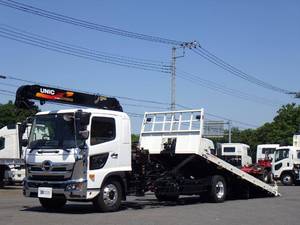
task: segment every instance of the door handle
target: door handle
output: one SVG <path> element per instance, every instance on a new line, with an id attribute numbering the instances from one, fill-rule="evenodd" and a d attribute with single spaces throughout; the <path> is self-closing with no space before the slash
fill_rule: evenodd
<path id="1" fill-rule="evenodd" d="M 111 158 L 117 159 L 118 158 L 118 154 L 116 153 L 112 153 L 111 156 Z"/>

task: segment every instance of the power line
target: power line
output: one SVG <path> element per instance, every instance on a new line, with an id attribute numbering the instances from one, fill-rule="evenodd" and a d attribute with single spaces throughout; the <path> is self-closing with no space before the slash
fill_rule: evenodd
<path id="1" fill-rule="evenodd" d="M 149 103 L 159 105 L 165 105 L 163 106 L 169 105 L 169 103 L 157 101 L 149 100 L 142 99 L 129 97 L 123 96 L 109 95 L 105 95 L 108 96 L 131 101 Z M 66 89 L 65 87 L 37 82 L 32 81 L 19 78 L 18 77 L 1 75 L 0 73 L 0 78 L 4 79 L 8 79 L 15 80 L 21 82 L 35 84 L 40 84 L 40 85 L 56 87 L 60 89 Z M 235 120 L 221 116 L 215 115 L 217 114 L 206 113 L 206 114 L 220 119 L 229 120 L 238 124 L 240 124 L 251 127 L 257 127 L 259 126 L 255 125 L 248 123 L 236 120 Z M 184 109 L 191 109 L 191 108 L 180 104 L 176 104 L 176 106 L 177 106 Z M 76 89 L 72 89 L 72 90 L 90 94 L 95 94 L 97 93 L 93 93 Z M 140 116 L 143 114 L 139 114 Z M 137 106 L 139 105 L 134 105 Z"/>
<path id="2" fill-rule="evenodd" d="M 0 95 L 8 96 L 11 97 L 15 97 L 13 96 L 15 95 L 11 94 L 4 92 L 3 94 L 0 90 Z"/>
<path id="3" fill-rule="evenodd" d="M 98 31 L 108 33 L 125 37 L 137 39 L 147 41 L 159 43 L 171 45 L 182 45 L 184 42 L 179 41 L 145 34 L 133 32 L 121 29 L 103 25 L 83 20 L 68 16 L 60 14 L 46 10 L 26 4 L 15 1 L 9 0 L 0 0 L 0 5 L 1 5 L 15 9 L 24 12 L 50 19 L 65 23 L 71 24 L 77 26 L 83 27 L 89 29 Z"/>
<path id="4" fill-rule="evenodd" d="M 15 92 L 8 90 L 0 89 L 0 91 L 6 93 L 11 94 L 15 94 Z"/>
<path id="5" fill-rule="evenodd" d="M 77 46 L 72 45 L 72 47 L 68 44 L 63 44 L 63 42 L 59 42 L 55 40 L 47 38 L 42 38 L 42 36 L 37 36 L 34 34 L 29 34 L 14 28 L 10 27 L 9 28 L 5 25 L 0 25 L 0 36 L 8 39 L 13 40 L 24 43 L 34 46 L 39 47 L 57 52 L 79 57 L 99 62 L 112 64 L 120 66 L 151 71 L 166 73 L 170 73 L 170 68 L 166 65 L 158 64 L 147 62 L 144 60 L 134 60 L 124 57 L 126 56 L 122 56 L 117 57 L 98 53 L 93 50 L 84 48 Z"/>
<path id="6" fill-rule="evenodd" d="M 193 52 L 210 62 L 219 67 L 229 72 L 235 76 L 240 78 L 246 81 L 261 87 L 277 92 L 285 94 L 290 94 L 292 91 L 287 90 L 273 85 L 263 81 L 240 70 L 211 53 L 207 50 L 199 46 L 199 48 L 193 49 L 191 49 Z"/>
<path id="7" fill-rule="evenodd" d="M 239 124 L 243 124 L 243 125 L 255 128 L 259 127 L 260 126 L 244 122 L 237 120 L 233 120 L 233 119 L 218 115 L 210 113 L 205 112 L 205 114 L 216 118 L 225 120 L 234 122 Z M 185 105 L 177 104 L 177 106 L 182 108 L 185 109 L 192 109 L 192 108 L 184 106 Z"/>
<path id="8" fill-rule="evenodd" d="M 11 0 L 0 0 L 0 5 L 8 7 L 24 12 L 36 15 L 42 17 L 82 27 L 89 29 L 121 36 L 143 40 L 152 42 L 156 42 L 176 46 L 184 46 L 186 42 L 179 41 L 145 34 L 133 32 L 108 26 L 98 24 L 64 15 L 53 12 L 36 7 L 26 4 Z M 293 94 L 297 92 L 284 89 L 273 85 L 263 81 L 240 70 L 211 53 L 207 50 L 201 47 L 197 49 L 192 49 L 192 51 L 214 64 L 231 73 L 236 76 L 261 87 L 274 91 L 286 94 Z"/>
<path id="9" fill-rule="evenodd" d="M 200 77 L 184 71 L 179 69 L 178 68 L 179 73 L 176 75 L 180 78 L 190 82 L 194 84 L 194 85 L 198 85 L 221 93 L 224 94 L 238 98 L 256 103 L 261 104 L 272 106 L 275 106 L 279 104 L 284 104 L 283 102 L 267 99 L 262 97 L 249 94 L 232 88 L 229 88 L 225 86 L 209 80 L 201 78 Z"/>

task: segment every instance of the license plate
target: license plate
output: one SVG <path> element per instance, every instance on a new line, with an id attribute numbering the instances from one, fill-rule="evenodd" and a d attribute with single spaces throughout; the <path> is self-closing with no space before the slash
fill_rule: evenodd
<path id="1" fill-rule="evenodd" d="M 40 187 L 38 189 L 38 197 L 41 198 L 52 198 L 52 188 Z"/>

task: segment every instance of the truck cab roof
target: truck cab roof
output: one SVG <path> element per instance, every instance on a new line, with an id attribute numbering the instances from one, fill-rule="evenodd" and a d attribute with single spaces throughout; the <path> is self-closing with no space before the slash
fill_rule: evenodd
<path id="1" fill-rule="evenodd" d="M 223 143 L 221 144 L 223 148 L 223 146 L 226 147 L 238 147 L 236 146 L 243 147 L 249 147 L 249 145 L 242 143 Z"/>
<path id="2" fill-rule="evenodd" d="M 43 115 L 52 114 L 69 113 L 74 113 L 78 110 L 83 110 L 81 111 L 86 112 L 94 114 L 110 115 L 119 116 L 124 118 L 129 119 L 128 115 L 126 113 L 112 110 L 97 109 L 93 108 L 74 108 L 70 109 L 66 109 L 60 110 L 47 111 L 39 112 L 35 115 Z"/>

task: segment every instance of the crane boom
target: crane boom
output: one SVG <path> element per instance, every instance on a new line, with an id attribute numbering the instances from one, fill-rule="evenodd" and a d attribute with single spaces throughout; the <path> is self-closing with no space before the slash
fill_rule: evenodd
<path id="1" fill-rule="evenodd" d="M 16 93 L 15 105 L 19 108 L 31 108 L 34 104 L 33 100 L 39 100 L 42 105 L 47 101 L 56 102 L 56 103 L 65 104 L 75 105 L 94 108 L 111 110 L 118 111 L 123 111 L 122 107 L 119 102 L 116 98 L 100 95 L 92 94 L 77 92 L 50 87 L 37 85 L 26 85 L 19 87 Z"/>

